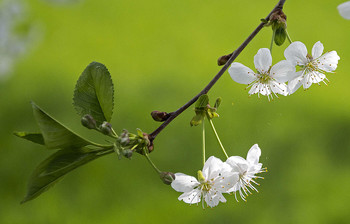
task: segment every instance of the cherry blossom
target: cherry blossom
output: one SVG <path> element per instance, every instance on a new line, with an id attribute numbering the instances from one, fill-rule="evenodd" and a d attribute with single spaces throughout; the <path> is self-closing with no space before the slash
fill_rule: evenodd
<path id="1" fill-rule="evenodd" d="M 228 192 L 235 192 L 235 196 L 237 201 L 238 201 L 236 194 L 238 191 L 241 198 L 246 202 L 246 198 L 251 192 L 249 188 L 254 191 L 258 192 L 257 188 L 252 184 L 259 185 L 254 179 L 258 178 L 262 178 L 262 177 L 255 175 L 262 172 L 266 172 L 266 168 L 262 168 L 262 163 L 259 163 L 259 159 L 261 154 L 261 150 L 257 144 L 255 144 L 250 149 L 247 154 L 247 160 L 239 156 L 232 156 L 227 159 L 226 163 L 230 165 L 232 168 L 231 172 L 238 173 L 239 178 L 237 182 Z"/>
<path id="2" fill-rule="evenodd" d="M 232 79 L 237 82 L 243 84 L 249 84 L 250 89 L 249 92 L 250 95 L 255 94 L 262 95 L 266 95 L 270 101 L 273 97 L 272 93 L 277 97 L 277 93 L 285 96 L 288 95 L 286 82 L 294 78 L 295 72 L 295 67 L 288 61 L 284 60 L 279 62 L 271 67 L 272 63 L 272 57 L 269 49 L 265 48 L 261 48 L 254 57 L 254 62 L 257 72 L 255 72 L 249 68 L 240 63 L 234 62 L 231 66 L 228 71 Z"/>
<path id="3" fill-rule="evenodd" d="M 227 164 L 223 162 L 219 159 L 213 156 L 211 156 L 205 163 L 202 171 L 198 171 L 198 179 L 192 176 L 180 173 L 175 173 L 175 180 L 171 184 L 173 189 L 179 192 L 185 192 L 177 199 L 182 200 L 186 203 L 191 204 L 198 204 L 202 199 L 202 205 L 204 209 L 204 200 L 208 207 L 215 207 L 221 202 L 226 202 L 226 200 L 222 194 L 227 192 L 231 188 L 235 185 L 238 180 L 238 173 L 231 173 L 231 167 Z"/>
<path id="4" fill-rule="evenodd" d="M 288 88 L 289 94 L 294 93 L 302 84 L 304 89 L 308 89 L 313 83 L 318 83 L 323 82 L 326 84 L 325 80 L 328 81 L 324 73 L 332 73 L 337 67 L 338 61 L 340 58 L 335 51 L 326 52 L 326 53 L 322 55 L 324 48 L 323 44 L 319 41 L 315 43 L 312 49 L 312 55 L 308 54 L 306 46 L 302 42 L 296 41 L 289 45 L 284 52 L 285 58 L 299 68 L 299 71 L 296 72 L 296 78 L 288 82 Z"/>

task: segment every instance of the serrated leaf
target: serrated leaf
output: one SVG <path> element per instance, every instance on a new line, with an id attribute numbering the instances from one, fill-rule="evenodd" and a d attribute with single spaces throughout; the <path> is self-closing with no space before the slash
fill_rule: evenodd
<path id="1" fill-rule="evenodd" d="M 60 150 L 49 157 L 40 164 L 34 171 L 30 178 L 28 185 L 27 194 L 21 203 L 26 202 L 35 198 L 47 190 L 60 180 L 65 175 L 75 169 L 91 161 L 109 153 L 101 153 L 101 151 L 93 151 L 85 147 L 73 150 L 67 149 Z M 111 149 L 110 152 L 114 152 Z"/>
<path id="2" fill-rule="evenodd" d="M 41 131 L 44 141 L 45 145 L 50 149 L 65 148 L 79 148 L 91 144 L 91 142 L 87 141 L 70 130 L 62 124 L 53 118 L 45 112 L 34 103 L 32 103 L 33 110 L 34 116 Z"/>
<path id="3" fill-rule="evenodd" d="M 93 62 L 88 65 L 79 78 L 76 84 L 74 93 L 73 102 L 75 108 L 79 115 L 82 116 L 89 114 L 95 119 L 98 125 L 102 124 L 104 120 L 110 122 L 112 116 L 114 103 L 114 89 L 113 84 L 110 73 L 104 65 L 97 62 Z"/>
<path id="4" fill-rule="evenodd" d="M 195 107 L 196 108 L 206 108 L 209 102 L 209 98 L 207 94 L 204 94 L 200 96 L 196 102 Z"/>
<path id="5" fill-rule="evenodd" d="M 44 139 L 41 133 L 37 133 L 21 132 L 14 132 L 14 136 L 15 134 L 16 136 L 30 141 L 38 144 L 45 145 Z"/>

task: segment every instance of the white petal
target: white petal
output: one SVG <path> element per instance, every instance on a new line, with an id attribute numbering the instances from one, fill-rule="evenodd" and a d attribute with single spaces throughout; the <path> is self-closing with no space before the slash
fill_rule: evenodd
<path id="1" fill-rule="evenodd" d="M 287 86 L 285 83 L 281 83 L 274 81 L 270 81 L 270 88 L 272 92 L 280 94 L 286 96 L 288 95 L 288 91 Z"/>
<path id="2" fill-rule="evenodd" d="M 214 207 L 218 205 L 220 201 L 224 203 L 226 202 L 226 200 L 222 194 L 218 192 L 217 191 L 216 195 L 209 194 L 209 193 L 205 195 L 204 199 L 208 206 L 210 207 Z"/>
<path id="3" fill-rule="evenodd" d="M 239 173 L 237 172 L 232 171 L 230 172 L 224 173 L 223 176 L 222 176 L 218 178 L 214 181 L 213 190 L 216 191 L 224 193 L 227 193 L 237 182 L 239 178 Z"/>
<path id="4" fill-rule="evenodd" d="M 279 62 L 272 67 L 270 71 L 270 76 L 273 78 L 278 82 L 286 82 L 295 78 L 296 77 L 295 70 L 296 70 L 294 65 L 289 61 L 285 60 Z"/>
<path id="5" fill-rule="evenodd" d="M 310 74 L 311 76 L 312 74 L 311 82 L 314 83 L 318 83 L 324 80 L 326 77 L 325 75 L 319 72 L 315 71 Z"/>
<path id="6" fill-rule="evenodd" d="M 304 75 L 304 79 L 302 81 L 303 87 L 304 89 L 308 89 L 312 84 L 313 83 L 311 77 L 311 73 L 308 73 Z"/>
<path id="7" fill-rule="evenodd" d="M 247 154 L 247 161 L 252 164 L 257 164 L 259 161 L 259 159 L 261 155 L 261 150 L 258 145 L 259 144 L 254 144 L 250 149 Z"/>
<path id="8" fill-rule="evenodd" d="M 254 83 L 248 93 L 251 94 L 249 95 L 255 94 L 259 92 L 259 86 L 262 84 L 259 82 L 255 83 Z"/>
<path id="9" fill-rule="evenodd" d="M 286 49 L 284 52 L 284 55 L 287 60 L 291 62 L 292 62 L 293 65 L 305 65 L 308 61 L 306 57 L 307 55 L 307 49 L 305 45 L 301 42 L 298 41 L 291 43 Z"/>
<path id="10" fill-rule="evenodd" d="M 180 173 L 176 173 L 175 175 L 175 179 L 171 184 L 172 188 L 177 191 L 180 192 L 188 192 L 193 190 L 193 188 L 199 185 L 199 183 L 196 178 L 193 177 L 185 174 Z"/>
<path id="11" fill-rule="evenodd" d="M 239 156 L 233 156 L 229 157 L 226 161 L 226 163 L 227 163 L 232 166 L 235 166 L 237 164 L 242 164 L 246 163 L 246 160 L 243 158 Z"/>
<path id="12" fill-rule="evenodd" d="M 181 201 L 182 200 L 186 203 L 192 204 L 199 203 L 201 200 L 201 191 L 197 189 L 195 189 L 189 192 L 186 192 L 179 196 L 178 199 L 179 200 Z"/>
<path id="13" fill-rule="evenodd" d="M 327 72 L 331 72 L 335 70 L 336 70 L 338 62 L 340 59 L 336 51 L 332 51 L 326 53 L 316 60 L 317 66 L 318 64 L 318 68 L 322 70 Z"/>
<path id="14" fill-rule="evenodd" d="M 271 89 L 269 84 L 260 84 L 259 87 L 259 93 L 266 96 L 271 94 Z"/>
<path id="15" fill-rule="evenodd" d="M 272 57 L 269 49 L 265 48 L 260 48 L 257 53 L 254 57 L 254 64 L 256 69 L 261 73 L 267 73 L 272 64 Z"/>
<path id="16" fill-rule="evenodd" d="M 242 84 L 249 84 L 255 80 L 257 78 L 254 72 L 249 68 L 240 63 L 235 62 L 231 64 L 231 66 L 228 71 L 232 79 L 236 82 Z"/>
<path id="17" fill-rule="evenodd" d="M 223 166 L 226 164 L 219 159 L 213 156 L 212 156 L 208 158 L 208 159 L 205 163 L 202 171 L 203 175 L 207 180 L 213 178 L 217 177 L 223 168 Z"/>
<path id="18" fill-rule="evenodd" d="M 236 183 L 233 188 L 229 189 L 228 193 L 234 192 L 238 191 L 241 187 L 240 183 Z"/>
<path id="19" fill-rule="evenodd" d="M 264 95 L 269 95 L 271 94 L 271 90 L 268 84 L 265 84 L 258 82 L 253 85 L 248 93 L 252 95 L 253 94 L 258 93 Z"/>
<path id="20" fill-rule="evenodd" d="M 252 165 L 249 167 L 247 172 L 257 174 L 255 173 L 259 173 L 261 172 L 262 164 L 263 163 L 259 163 Z"/>
<path id="21" fill-rule="evenodd" d="M 222 194 L 221 193 L 217 193 L 217 197 L 221 203 L 222 202 L 225 203 L 226 201 L 226 200 Z"/>
<path id="22" fill-rule="evenodd" d="M 322 55 L 324 48 L 323 44 L 319 41 L 315 43 L 312 49 L 312 57 L 315 59 L 319 58 Z"/>
<path id="23" fill-rule="evenodd" d="M 303 88 L 305 89 L 309 88 L 312 84 L 313 83 L 318 83 L 326 79 L 326 76 L 323 74 L 317 71 L 312 71 L 304 75 L 304 79 L 302 80 Z"/>
<path id="24" fill-rule="evenodd" d="M 346 19 L 350 20 L 350 1 L 346 1 L 348 2 L 345 2 L 339 5 L 337 8 L 341 16 Z"/>
<path id="25" fill-rule="evenodd" d="M 303 76 L 302 77 L 303 71 L 298 71 L 300 72 L 296 72 L 297 76 L 298 77 L 288 82 L 288 88 L 287 86 L 288 92 L 289 94 L 293 94 L 302 84 Z"/>
<path id="26" fill-rule="evenodd" d="M 238 172 L 239 174 L 243 174 L 248 168 L 248 162 L 243 158 L 239 156 L 230 156 L 226 161 L 227 165 L 228 163 L 232 168 L 232 172 Z"/>

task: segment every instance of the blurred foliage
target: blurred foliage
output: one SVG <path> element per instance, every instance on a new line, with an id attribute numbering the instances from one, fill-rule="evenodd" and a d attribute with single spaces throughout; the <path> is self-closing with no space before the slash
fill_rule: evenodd
<path id="1" fill-rule="evenodd" d="M 216 64 L 217 58 L 234 50 L 270 11 L 278 1 L 232 1 L 227 0 L 211 1 L 191 1 L 92 0 L 78 1 L 74 4 L 60 5 L 51 4 L 47 1 L 34 0 L 27 2 L 31 19 L 40 22 L 44 32 L 40 43 L 19 60 L 10 78 L 0 83 L 0 165 L 1 186 L 0 191 L 0 223 L 228 223 L 349 223 L 350 196 L 348 190 L 350 182 L 350 95 L 348 86 L 350 65 L 349 22 L 340 17 L 335 7 L 343 1 L 335 0 L 286 1 L 285 10 L 287 17 L 288 31 L 292 39 L 304 42 L 310 51 L 314 43 L 320 40 L 327 50 L 336 50 L 341 58 L 336 74 L 329 74 L 330 85 L 313 86 L 307 91 L 300 90 L 292 95 L 269 103 L 266 98 L 259 99 L 255 96 L 249 98 L 244 86 L 233 82 L 227 72 L 208 94 L 211 99 L 221 96 L 220 118 L 215 120 L 216 127 L 229 154 L 244 156 L 254 143 L 258 143 L 262 150 L 262 161 L 269 171 L 260 182 L 259 191 L 248 198 L 248 203 L 236 202 L 233 196 L 227 198 L 228 202 L 213 209 L 204 210 L 199 206 L 190 206 L 176 199 L 180 194 L 161 182 L 158 176 L 141 156 L 136 155 L 130 160 L 125 159 L 119 160 L 113 154 L 99 159 L 71 173 L 53 188 L 36 199 L 23 205 L 19 204 L 25 194 L 27 181 L 37 165 L 53 153 L 41 146 L 15 137 L 13 131 L 38 131 L 29 101 L 33 100 L 49 113 L 73 130 L 103 143 L 103 139 L 96 137 L 96 132 L 90 131 L 80 125 L 80 120 L 72 105 L 73 90 L 77 79 L 85 67 L 92 61 L 99 61 L 106 65 L 116 85 L 116 108 L 112 120 L 113 127 L 119 134 L 124 128 L 132 130 L 139 128 L 146 132 L 150 132 L 160 125 L 149 116 L 152 110 L 172 111 L 181 106 L 201 90 L 219 69 Z M 154 152 L 150 155 L 159 168 L 165 171 L 181 172 L 194 176 L 201 167 L 201 132 L 199 127 L 190 127 L 189 122 L 195 113 L 189 109 L 168 126 L 156 139 Z M 271 28 L 266 28 L 252 42 L 236 60 L 253 68 L 253 58 L 259 48 L 270 46 Z M 207 130 L 207 153 L 223 158 L 213 135 Z M 279 48 L 273 47 L 273 64 L 282 59 L 286 43 Z"/>

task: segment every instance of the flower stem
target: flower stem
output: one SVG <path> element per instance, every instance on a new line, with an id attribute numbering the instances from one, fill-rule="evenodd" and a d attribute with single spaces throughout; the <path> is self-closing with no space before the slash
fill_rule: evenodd
<path id="1" fill-rule="evenodd" d="M 205 123 L 203 120 L 202 124 L 203 122 L 202 127 L 202 143 L 203 143 L 202 145 L 203 149 L 202 147 L 203 159 L 203 167 L 204 165 L 206 160 L 206 156 L 204 155 L 206 155 L 205 150 Z"/>
<path id="2" fill-rule="evenodd" d="M 270 46 L 270 51 L 272 54 L 272 50 L 275 37 L 275 33 L 276 33 L 274 29 L 273 31 L 272 38 Z"/>
<path id="3" fill-rule="evenodd" d="M 101 156 L 106 155 L 112 153 L 114 153 L 115 152 L 113 148 L 112 150 L 105 150 L 98 153 L 97 155 Z"/>
<path id="4" fill-rule="evenodd" d="M 113 145 L 104 145 L 89 141 L 88 141 L 91 145 L 105 149 L 111 149 L 115 146 Z"/>
<path id="5" fill-rule="evenodd" d="M 117 138 L 118 138 L 118 136 L 114 130 L 115 129 L 111 128 L 113 136 Z"/>
<path id="6" fill-rule="evenodd" d="M 150 158 L 148 154 L 149 153 L 145 153 L 145 156 L 147 160 L 158 174 L 162 173 L 161 172 L 155 165 Z"/>
<path id="7" fill-rule="evenodd" d="M 212 121 L 213 120 L 208 117 L 209 122 L 215 135 L 218 142 L 221 148 L 223 153 L 225 154 L 226 158 L 229 158 L 223 146 L 223 144 L 222 144 L 220 139 L 217 133 L 213 123 Z"/>
<path id="8" fill-rule="evenodd" d="M 287 38 L 291 45 L 292 41 L 293 42 L 290 36 L 289 35 L 288 31 L 287 30 L 286 28 L 285 30 L 287 37 Z"/>

